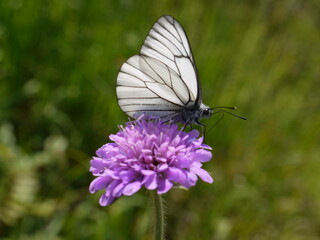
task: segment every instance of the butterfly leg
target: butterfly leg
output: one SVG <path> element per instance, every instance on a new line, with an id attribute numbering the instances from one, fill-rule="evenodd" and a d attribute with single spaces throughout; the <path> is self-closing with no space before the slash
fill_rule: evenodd
<path id="1" fill-rule="evenodd" d="M 185 130 L 187 126 L 191 126 L 190 127 L 192 131 L 192 126 L 190 125 L 189 124 L 190 121 L 188 122 L 183 126 L 182 131 L 184 131 Z"/>
<path id="2" fill-rule="evenodd" d="M 204 139 L 205 141 L 206 129 L 206 125 L 202 123 L 197 120 L 195 120 L 196 123 L 201 126 L 203 134 Z"/>

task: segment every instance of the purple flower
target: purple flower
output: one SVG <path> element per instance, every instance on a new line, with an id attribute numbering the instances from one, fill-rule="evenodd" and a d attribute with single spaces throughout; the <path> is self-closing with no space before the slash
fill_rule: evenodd
<path id="1" fill-rule="evenodd" d="M 108 136 L 114 143 L 108 143 L 102 146 L 96 153 L 98 157 L 92 157 L 90 170 L 96 178 L 91 182 L 89 190 L 92 194 L 102 189 L 106 191 L 101 197 L 99 202 L 103 206 L 109 205 L 118 198 L 123 195 L 129 196 L 134 194 L 142 187 L 152 190 L 156 189 L 158 194 L 162 194 L 168 191 L 176 184 L 188 188 L 195 185 L 199 176 L 205 182 L 212 183 L 213 179 L 208 172 L 202 169 L 202 162 L 207 162 L 212 158 L 211 148 L 203 143 L 203 137 L 199 138 L 199 133 L 196 129 L 187 133 L 179 130 L 177 124 L 166 124 L 159 120 L 153 120 L 149 121 L 143 119 L 132 122 L 128 122 L 124 128 L 121 126 L 119 132 L 115 135 Z"/>

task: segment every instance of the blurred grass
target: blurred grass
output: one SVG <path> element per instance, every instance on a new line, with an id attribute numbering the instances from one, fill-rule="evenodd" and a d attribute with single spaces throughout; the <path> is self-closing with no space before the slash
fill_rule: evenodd
<path id="1" fill-rule="evenodd" d="M 227 116 L 207 135 L 207 141 L 214 149 L 214 159 L 204 167 L 211 171 L 215 179 L 215 184 L 200 183 L 189 191 L 174 190 L 167 194 L 168 206 L 168 239 L 318 239 L 320 235 L 319 135 L 320 131 L 319 97 L 320 71 L 320 2 L 316 0 L 252 1 L 95 1 L 74 0 L 68 1 L 2 0 L 0 6 L 0 239 L 152 239 L 152 219 L 149 202 L 144 191 L 129 198 L 124 197 L 108 208 L 98 207 L 99 194 L 88 194 L 88 186 L 92 178 L 88 172 L 90 158 L 98 147 L 105 143 L 109 134 L 117 131 L 117 126 L 128 120 L 116 104 L 115 87 L 116 77 L 121 64 L 130 56 L 138 53 L 145 36 L 156 19 L 163 14 L 171 14 L 181 22 L 188 34 L 201 78 L 204 103 L 213 106 L 225 105 L 238 106 L 238 113 L 249 118 L 247 122 Z M 218 120 L 218 116 L 204 122 L 210 127 Z"/>

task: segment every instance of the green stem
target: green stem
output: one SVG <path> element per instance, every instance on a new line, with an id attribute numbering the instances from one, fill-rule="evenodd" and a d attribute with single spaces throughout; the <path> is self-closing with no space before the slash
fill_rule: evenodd
<path id="1" fill-rule="evenodd" d="M 157 192 L 153 190 L 154 213 L 154 239 L 157 240 L 164 240 L 165 233 L 165 229 L 164 208 L 164 201 L 161 195 L 157 194 Z"/>

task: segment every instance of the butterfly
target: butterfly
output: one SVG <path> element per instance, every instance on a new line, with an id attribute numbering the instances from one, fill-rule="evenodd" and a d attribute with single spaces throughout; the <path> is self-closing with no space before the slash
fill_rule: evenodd
<path id="1" fill-rule="evenodd" d="M 160 117 L 163 121 L 180 122 L 186 126 L 190 126 L 195 123 L 201 125 L 200 119 L 210 117 L 215 111 L 230 113 L 221 109 L 222 108 L 236 109 L 235 108 L 221 107 L 211 108 L 202 103 L 202 97 L 199 79 L 196 65 L 192 53 L 188 38 L 184 30 L 177 20 L 167 14 L 158 19 L 149 32 L 144 42 L 139 55 L 135 55 L 131 57 L 123 64 L 117 77 L 117 81 L 116 92 L 119 106 L 125 113 L 131 117 L 136 118 L 143 114 L 149 116 Z"/>

